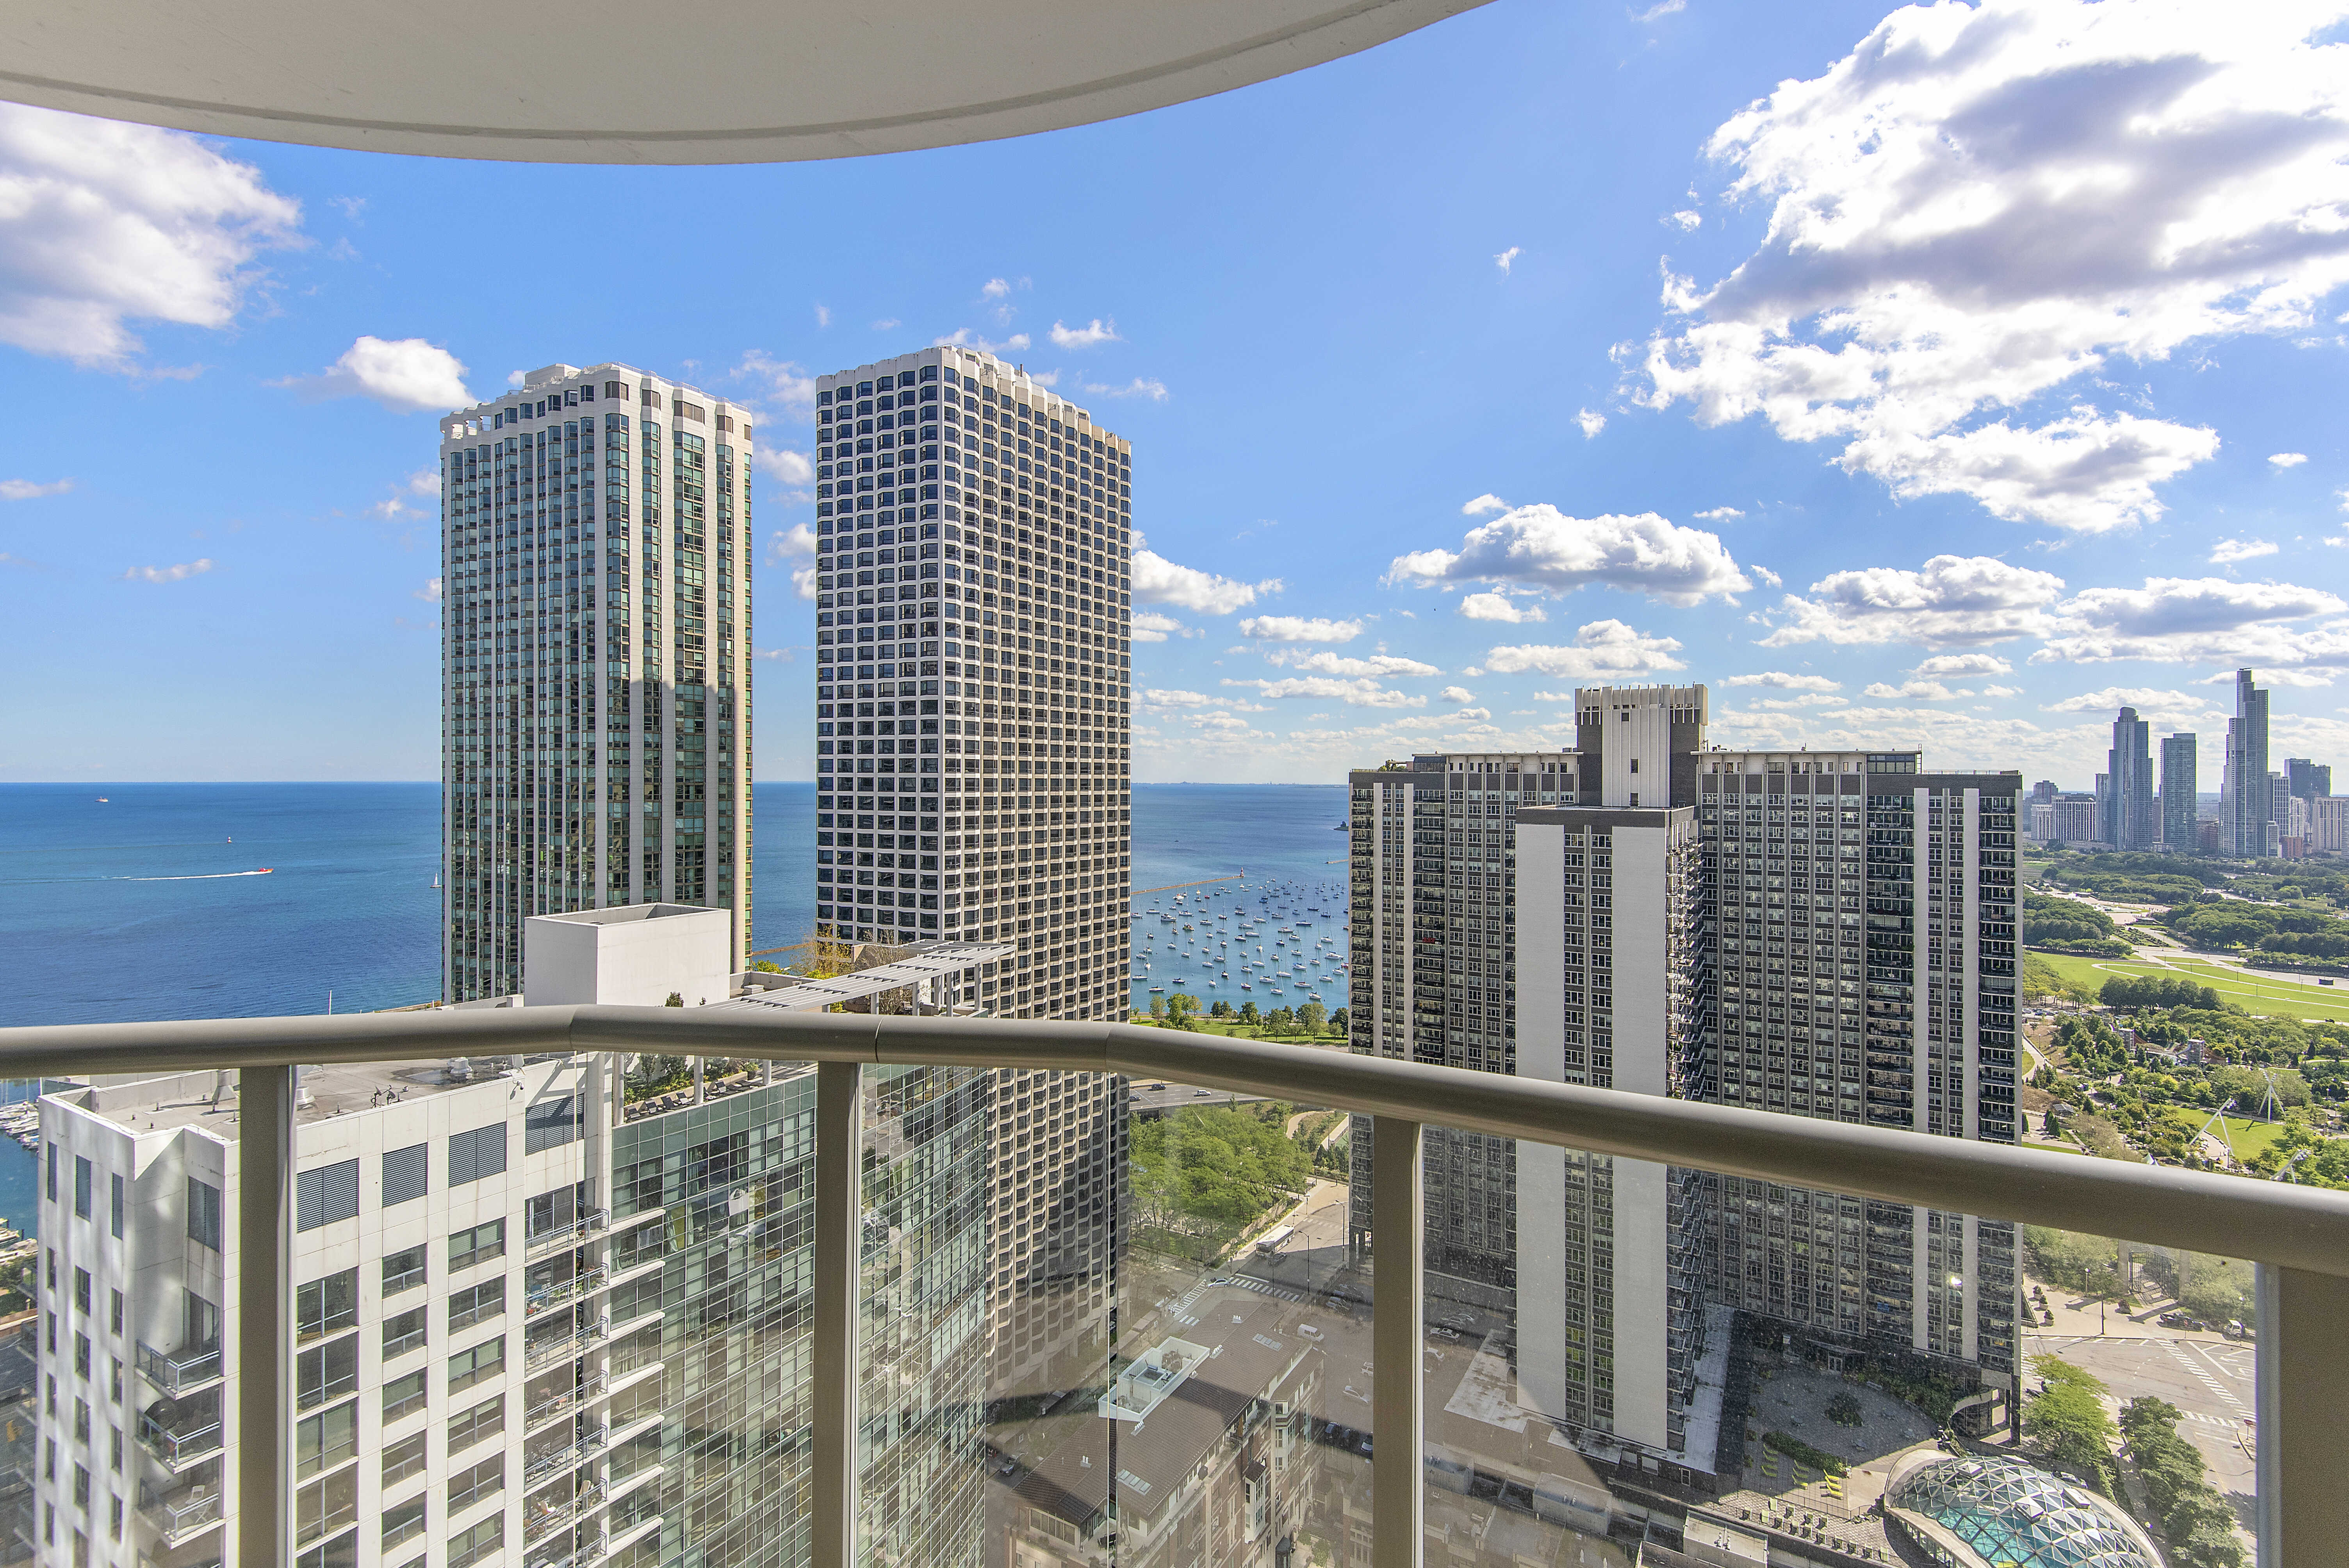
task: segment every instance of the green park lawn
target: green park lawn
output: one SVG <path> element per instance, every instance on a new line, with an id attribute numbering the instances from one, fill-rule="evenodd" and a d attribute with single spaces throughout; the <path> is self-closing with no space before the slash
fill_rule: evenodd
<path id="1" fill-rule="evenodd" d="M 2166 965 L 2137 960 L 2102 959 L 2054 954 L 2033 954 L 2067 978 L 2095 990 L 2112 975 L 2149 975 L 2185 977 L 2212 987 L 2226 1000 L 2254 1015 L 2317 1020 L 2349 1021 L 2349 996 L 2300 983 L 2248 976 L 2239 969 L 2183 956 Z"/>
<path id="2" fill-rule="evenodd" d="M 2282 1123 L 2230 1116 L 2222 1119 L 2212 1130 L 2222 1133 L 2235 1159 L 2245 1162 L 2276 1140 L 2282 1131 Z M 2209 1112 L 2189 1108 L 2172 1108 L 2168 1113 L 2170 1119 L 2191 1135 L 2209 1120 Z"/>

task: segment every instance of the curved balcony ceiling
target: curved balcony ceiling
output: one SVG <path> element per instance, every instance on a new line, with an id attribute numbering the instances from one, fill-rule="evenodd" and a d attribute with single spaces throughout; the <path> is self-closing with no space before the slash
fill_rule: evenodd
<path id="1" fill-rule="evenodd" d="M 799 160 L 874 154 L 1004 138 L 1109 119 L 1245 86 L 1364 49 L 1483 3 L 1479 0 L 1159 0 L 1158 4 L 1080 5 L 1065 0 L 806 0 L 764 5 L 709 0 L 665 6 L 590 0 L 298 5 L 281 0 L 224 0 L 195 5 L 129 0 L 109 6 L 18 6 L 0 26 L 0 98 L 211 134 L 395 153 L 546 162 L 681 164 Z"/>

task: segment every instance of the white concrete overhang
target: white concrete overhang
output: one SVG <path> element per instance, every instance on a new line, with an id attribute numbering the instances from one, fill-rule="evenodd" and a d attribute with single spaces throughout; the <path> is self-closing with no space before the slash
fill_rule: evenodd
<path id="1" fill-rule="evenodd" d="M 0 98 L 210 134 L 395 153 L 545 162 L 693 164 L 812 160 L 899 151 L 1009 137 L 1108 119 L 1242 87 L 1359 51 L 1485 3 L 1481 0 L 1160 0 L 1160 4 L 1081 5 L 1066 0 L 805 0 L 763 5 L 722 0 L 657 5 L 600 0 L 294 5 L 285 0 L 128 1 L 112 5 L 19 5 L 0 25 Z"/>

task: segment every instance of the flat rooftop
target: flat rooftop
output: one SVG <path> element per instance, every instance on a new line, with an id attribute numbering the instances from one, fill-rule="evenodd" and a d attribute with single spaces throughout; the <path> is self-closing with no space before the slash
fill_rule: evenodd
<path id="1" fill-rule="evenodd" d="M 968 970 L 976 965 L 1005 960 L 1017 952 L 1011 944 L 940 943 L 922 948 L 905 957 L 883 965 L 822 979 L 810 979 L 784 975 L 755 974 L 746 983 L 770 982 L 763 989 L 746 992 L 737 1004 L 795 1010 L 812 1010 L 862 999 Z"/>
<path id="2" fill-rule="evenodd" d="M 167 1131 L 193 1125 L 227 1140 L 237 1138 L 237 1075 L 198 1072 L 154 1077 L 101 1077 L 82 1084 L 48 1089 L 46 1095 L 98 1115 L 135 1133 Z M 295 1123 L 316 1122 L 404 1100 L 458 1089 L 506 1076 L 505 1058 L 473 1058 L 469 1078 L 455 1078 L 448 1059 L 438 1058 L 409 1062 L 336 1065 L 303 1068 L 299 1082 L 310 1103 L 296 1105 Z"/>

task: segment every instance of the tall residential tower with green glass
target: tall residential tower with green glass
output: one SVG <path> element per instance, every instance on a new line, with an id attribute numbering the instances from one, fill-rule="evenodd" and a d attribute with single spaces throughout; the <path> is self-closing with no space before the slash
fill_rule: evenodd
<path id="1" fill-rule="evenodd" d="M 659 902 L 733 911 L 732 964 L 741 969 L 750 945 L 750 422 L 721 399 L 632 367 L 604 363 L 585 370 L 558 364 L 529 373 L 517 391 L 450 414 L 441 422 L 444 787 L 444 999 L 459 1002 L 521 990 L 523 921 L 530 915 Z"/>

